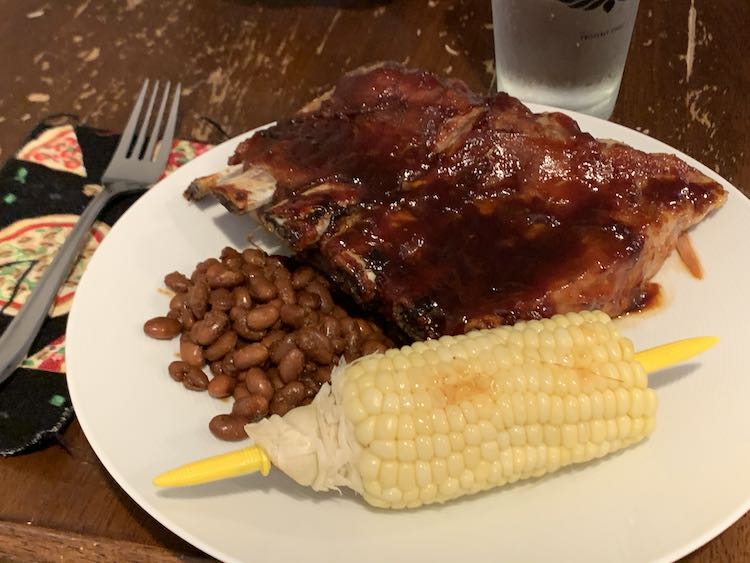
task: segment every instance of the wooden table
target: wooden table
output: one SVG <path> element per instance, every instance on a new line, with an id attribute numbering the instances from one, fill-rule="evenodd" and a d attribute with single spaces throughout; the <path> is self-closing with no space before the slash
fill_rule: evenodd
<path id="1" fill-rule="evenodd" d="M 52 113 L 76 113 L 91 124 L 116 130 L 121 127 L 143 76 L 179 80 L 185 85 L 179 135 L 215 142 L 223 137 L 214 123 L 233 135 L 288 114 L 327 88 L 342 71 L 380 60 L 397 60 L 463 79 L 476 91 L 489 92 L 493 86 L 493 48 L 489 0 L 421 0 L 417 1 L 337 0 L 159 0 L 94 1 L 89 0 L 0 0 L 0 160 L 11 156 L 33 124 Z M 750 196 L 750 60 L 744 47 L 750 39 L 750 3 L 733 0 L 642 0 L 620 96 L 613 120 L 651 135 L 706 163 Z M 55 445 L 32 454 L 0 460 L 0 559 L 59 560 L 171 561 L 206 557 L 154 521 L 117 486 L 98 461 L 75 421 L 63 435 L 68 449 Z M 694 562 L 750 560 L 750 516 L 746 515 L 723 534 L 685 559 Z"/>

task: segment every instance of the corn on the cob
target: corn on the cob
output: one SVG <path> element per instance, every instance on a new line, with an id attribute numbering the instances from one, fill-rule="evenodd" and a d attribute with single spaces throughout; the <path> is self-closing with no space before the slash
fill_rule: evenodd
<path id="1" fill-rule="evenodd" d="M 540 476 L 570 464 L 588 461 L 638 442 L 653 431 L 657 403 L 655 393 L 647 387 L 647 374 L 635 359 L 632 343 L 619 335 L 609 317 L 600 311 L 571 314 L 424 342 L 359 359 L 333 373 L 331 388 L 323 388 L 311 405 L 245 427 L 248 433 L 268 454 L 274 464 L 298 482 L 320 491 L 347 485 L 363 495 L 367 502 L 377 507 L 400 508 L 445 501 L 523 479 Z"/>

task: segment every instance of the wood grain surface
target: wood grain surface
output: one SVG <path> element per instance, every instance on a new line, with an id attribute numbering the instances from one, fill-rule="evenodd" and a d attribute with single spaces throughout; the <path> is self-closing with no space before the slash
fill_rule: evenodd
<path id="1" fill-rule="evenodd" d="M 490 0 L 359 1 L 355 0 L 0 0 L 0 161 L 12 156 L 34 123 L 53 113 L 73 113 L 90 124 L 115 130 L 121 128 L 143 77 L 181 81 L 184 87 L 178 135 L 213 142 L 244 131 L 289 114 L 329 86 L 341 72 L 380 60 L 396 60 L 462 79 L 475 91 L 490 92 L 494 87 Z M 750 3 L 746 0 L 642 0 L 614 121 L 642 131 L 695 157 L 750 195 L 750 56 Z M 107 475 L 75 422 L 64 432 L 64 444 L 0 461 L 0 561 L 169 561 L 205 557 L 148 516 Z M 750 561 L 750 516 L 746 515 L 723 534 L 684 559 L 691 562 Z"/>

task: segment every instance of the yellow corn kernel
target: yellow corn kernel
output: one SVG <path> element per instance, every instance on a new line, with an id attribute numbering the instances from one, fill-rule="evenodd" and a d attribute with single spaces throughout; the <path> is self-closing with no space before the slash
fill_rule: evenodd
<path id="1" fill-rule="evenodd" d="M 366 450 L 361 454 L 358 465 L 360 475 L 364 481 L 368 481 L 375 480 L 380 470 L 381 458 L 375 455 L 370 450 Z"/>
<path id="2" fill-rule="evenodd" d="M 431 469 L 433 478 L 433 482 L 438 486 L 448 479 L 448 468 L 446 459 L 442 458 L 434 458 L 431 463 Z"/>
<path id="3" fill-rule="evenodd" d="M 584 312 L 438 339 L 362 358 L 344 370 L 338 400 L 351 427 L 351 435 L 359 458 L 354 466 L 362 481 L 361 490 L 366 500 L 375 506 L 399 508 L 444 501 L 519 480 L 552 472 L 570 464 L 588 461 L 639 441 L 653 431 L 657 402 L 642 366 L 635 363 L 632 344 L 620 336 L 607 316 L 598 312 Z"/>
<path id="4" fill-rule="evenodd" d="M 393 440 L 374 440 L 369 446 L 369 450 L 375 455 L 384 460 L 395 460 L 397 456 L 396 442 Z"/>
<path id="5" fill-rule="evenodd" d="M 420 486 L 420 499 L 423 503 L 428 504 L 436 501 L 438 490 L 437 486 L 433 483 L 429 483 L 423 486 Z"/>
<path id="6" fill-rule="evenodd" d="M 354 423 L 361 422 L 368 418 L 368 412 L 356 396 L 346 401 L 345 412 L 346 418 Z"/>
<path id="7" fill-rule="evenodd" d="M 484 483 L 488 482 L 490 476 L 491 466 L 486 460 L 480 459 L 477 464 L 473 470 L 476 483 Z"/>
<path id="8" fill-rule="evenodd" d="M 505 479 L 503 475 L 502 468 L 502 462 L 498 459 L 491 462 L 490 470 L 488 476 L 488 482 L 493 486 L 497 486 L 501 485 L 505 483 Z"/>
<path id="9" fill-rule="evenodd" d="M 393 487 L 396 485 L 398 476 L 398 469 L 399 463 L 396 461 L 384 461 L 381 465 L 379 473 L 379 479 L 381 487 L 385 489 Z"/>
<path id="10" fill-rule="evenodd" d="M 408 492 L 416 489 L 416 475 L 414 463 L 402 463 L 399 464 L 398 473 L 398 487 L 404 492 Z"/>
<path id="11" fill-rule="evenodd" d="M 392 440 L 396 438 L 398 427 L 398 417 L 393 414 L 386 413 L 371 417 L 374 421 L 374 438 L 380 440 Z"/>
<path id="12" fill-rule="evenodd" d="M 522 425 L 515 425 L 508 429 L 508 433 L 510 438 L 510 442 L 512 446 L 521 446 L 526 444 L 526 427 Z"/>
<path id="13" fill-rule="evenodd" d="M 482 441 L 482 434 L 479 425 L 475 424 L 467 425 L 464 431 L 464 438 L 467 446 L 478 446 Z"/>
<path id="14" fill-rule="evenodd" d="M 395 383 L 392 370 L 382 370 L 382 369 L 375 374 L 374 386 L 384 392 L 390 392 L 395 390 Z"/>
<path id="15" fill-rule="evenodd" d="M 415 467 L 415 477 L 416 483 L 418 487 L 423 488 L 433 483 L 431 464 L 427 461 L 420 461 L 422 460 L 416 462 Z"/>
<path id="16" fill-rule="evenodd" d="M 394 392 L 390 391 L 384 391 L 383 395 L 382 406 L 382 412 L 391 414 L 398 415 L 400 411 L 400 401 L 399 396 Z"/>
<path id="17" fill-rule="evenodd" d="M 466 446 L 464 435 L 462 432 L 451 432 L 448 436 L 450 444 L 451 450 L 455 452 L 460 452 L 464 450 Z"/>
<path id="18" fill-rule="evenodd" d="M 433 441 L 432 437 L 428 436 L 418 436 L 415 441 L 415 445 L 417 452 L 417 457 L 421 460 L 430 461 L 434 456 Z"/>
<path id="19" fill-rule="evenodd" d="M 536 423 L 526 426 L 525 430 L 526 434 L 526 443 L 532 446 L 538 446 L 543 444 L 543 429 L 541 424 Z"/>
<path id="20" fill-rule="evenodd" d="M 499 459 L 500 453 L 500 448 L 497 442 L 484 442 L 480 447 L 480 452 L 483 459 L 490 462 L 494 461 Z"/>
<path id="21" fill-rule="evenodd" d="M 480 421 L 478 425 L 481 435 L 481 440 L 484 444 L 484 442 L 495 441 L 498 431 L 491 423 L 491 422 L 485 419 Z"/>
<path id="22" fill-rule="evenodd" d="M 415 438 L 416 434 L 416 429 L 413 418 L 410 414 L 400 414 L 398 418 L 397 435 L 400 440 L 411 440 Z"/>
<path id="23" fill-rule="evenodd" d="M 432 422 L 435 434 L 447 434 L 451 429 L 444 409 L 434 409 L 431 413 Z"/>
<path id="24" fill-rule="evenodd" d="M 479 448 L 475 446 L 467 446 L 463 453 L 464 461 L 466 468 L 471 469 L 475 469 L 481 460 L 481 456 Z"/>
<path id="25" fill-rule="evenodd" d="M 443 459 L 448 457 L 451 452 L 451 445 L 448 436 L 449 435 L 441 434 L 434 435 L 432 440 L 433 444 L 434 455 L 439 458 Z"/>
<path id="26" fill-rule="evenodd" d="M 368 387 L 363 390 L 360 396 L 361 398 L 361 403 L 368 414 L 379 414 L 381 411 L 383 400 L 383 393 L 378 389 L 374 387 Z"/>
<path id="27" fill-rule="evenodd" d="M 562 429 L 561 425 L 549 424 L 544 426 L 544 442 L 549 446 L 557 447 L 561 445 L 562 441 Z"/>
<path id="28" fill-rule="evenodd" d="M 359 443 L 365 446 L 369 445 L 375 438 L 376 418 L 370 417 L 363 420 L 356 425 L 355 431 L 355 435 Z"/>
<path id="29" fill-rule="evenodd" d="M 464 430 L 466 424 L 466 420 L 462 411 L 457 405 L 449 405 L 446 409 L 446 413 L 449 424 L 451 430 L 455 432 L 460 432 Z"/>
<path id="30" fill-rule="evenodd" d="M 397 446 L 397 458 L 402 461 L 412 462 L 417 460 L 418 455 L 416 445 L 413 440 L 398 440 L 396 444 Z"/>

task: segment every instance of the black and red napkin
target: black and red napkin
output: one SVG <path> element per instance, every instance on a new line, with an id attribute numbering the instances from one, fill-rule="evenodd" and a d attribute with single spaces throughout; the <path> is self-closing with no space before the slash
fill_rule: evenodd
<path id="1" fill-rule="evenodd" d="M 119 135 L 79 124 L 70 116 L 50 118 L 33 129 L 22 149 L 0 168 L 0 334 L 4 331 L 19 310 L 92 196 L 101 189 L 99 182 L 119 140 Z M 52 311 L 36 339 L 27 358 L 11 377 L 0 386 L 0 455 L 8 456 L 39 448 L 57 436 L 73 418 L 73 410 L 65 379 L 65 333 L 67 317 L 77 284 L 92 254 L 115 222 L 142 194 L 120 196 L 104 209 L 91 231 L 91 237 L 67 281 L 59 291 Z M 174 141 L 165 175 L 211 147 L 207 144 L 191 141 Z"/>

